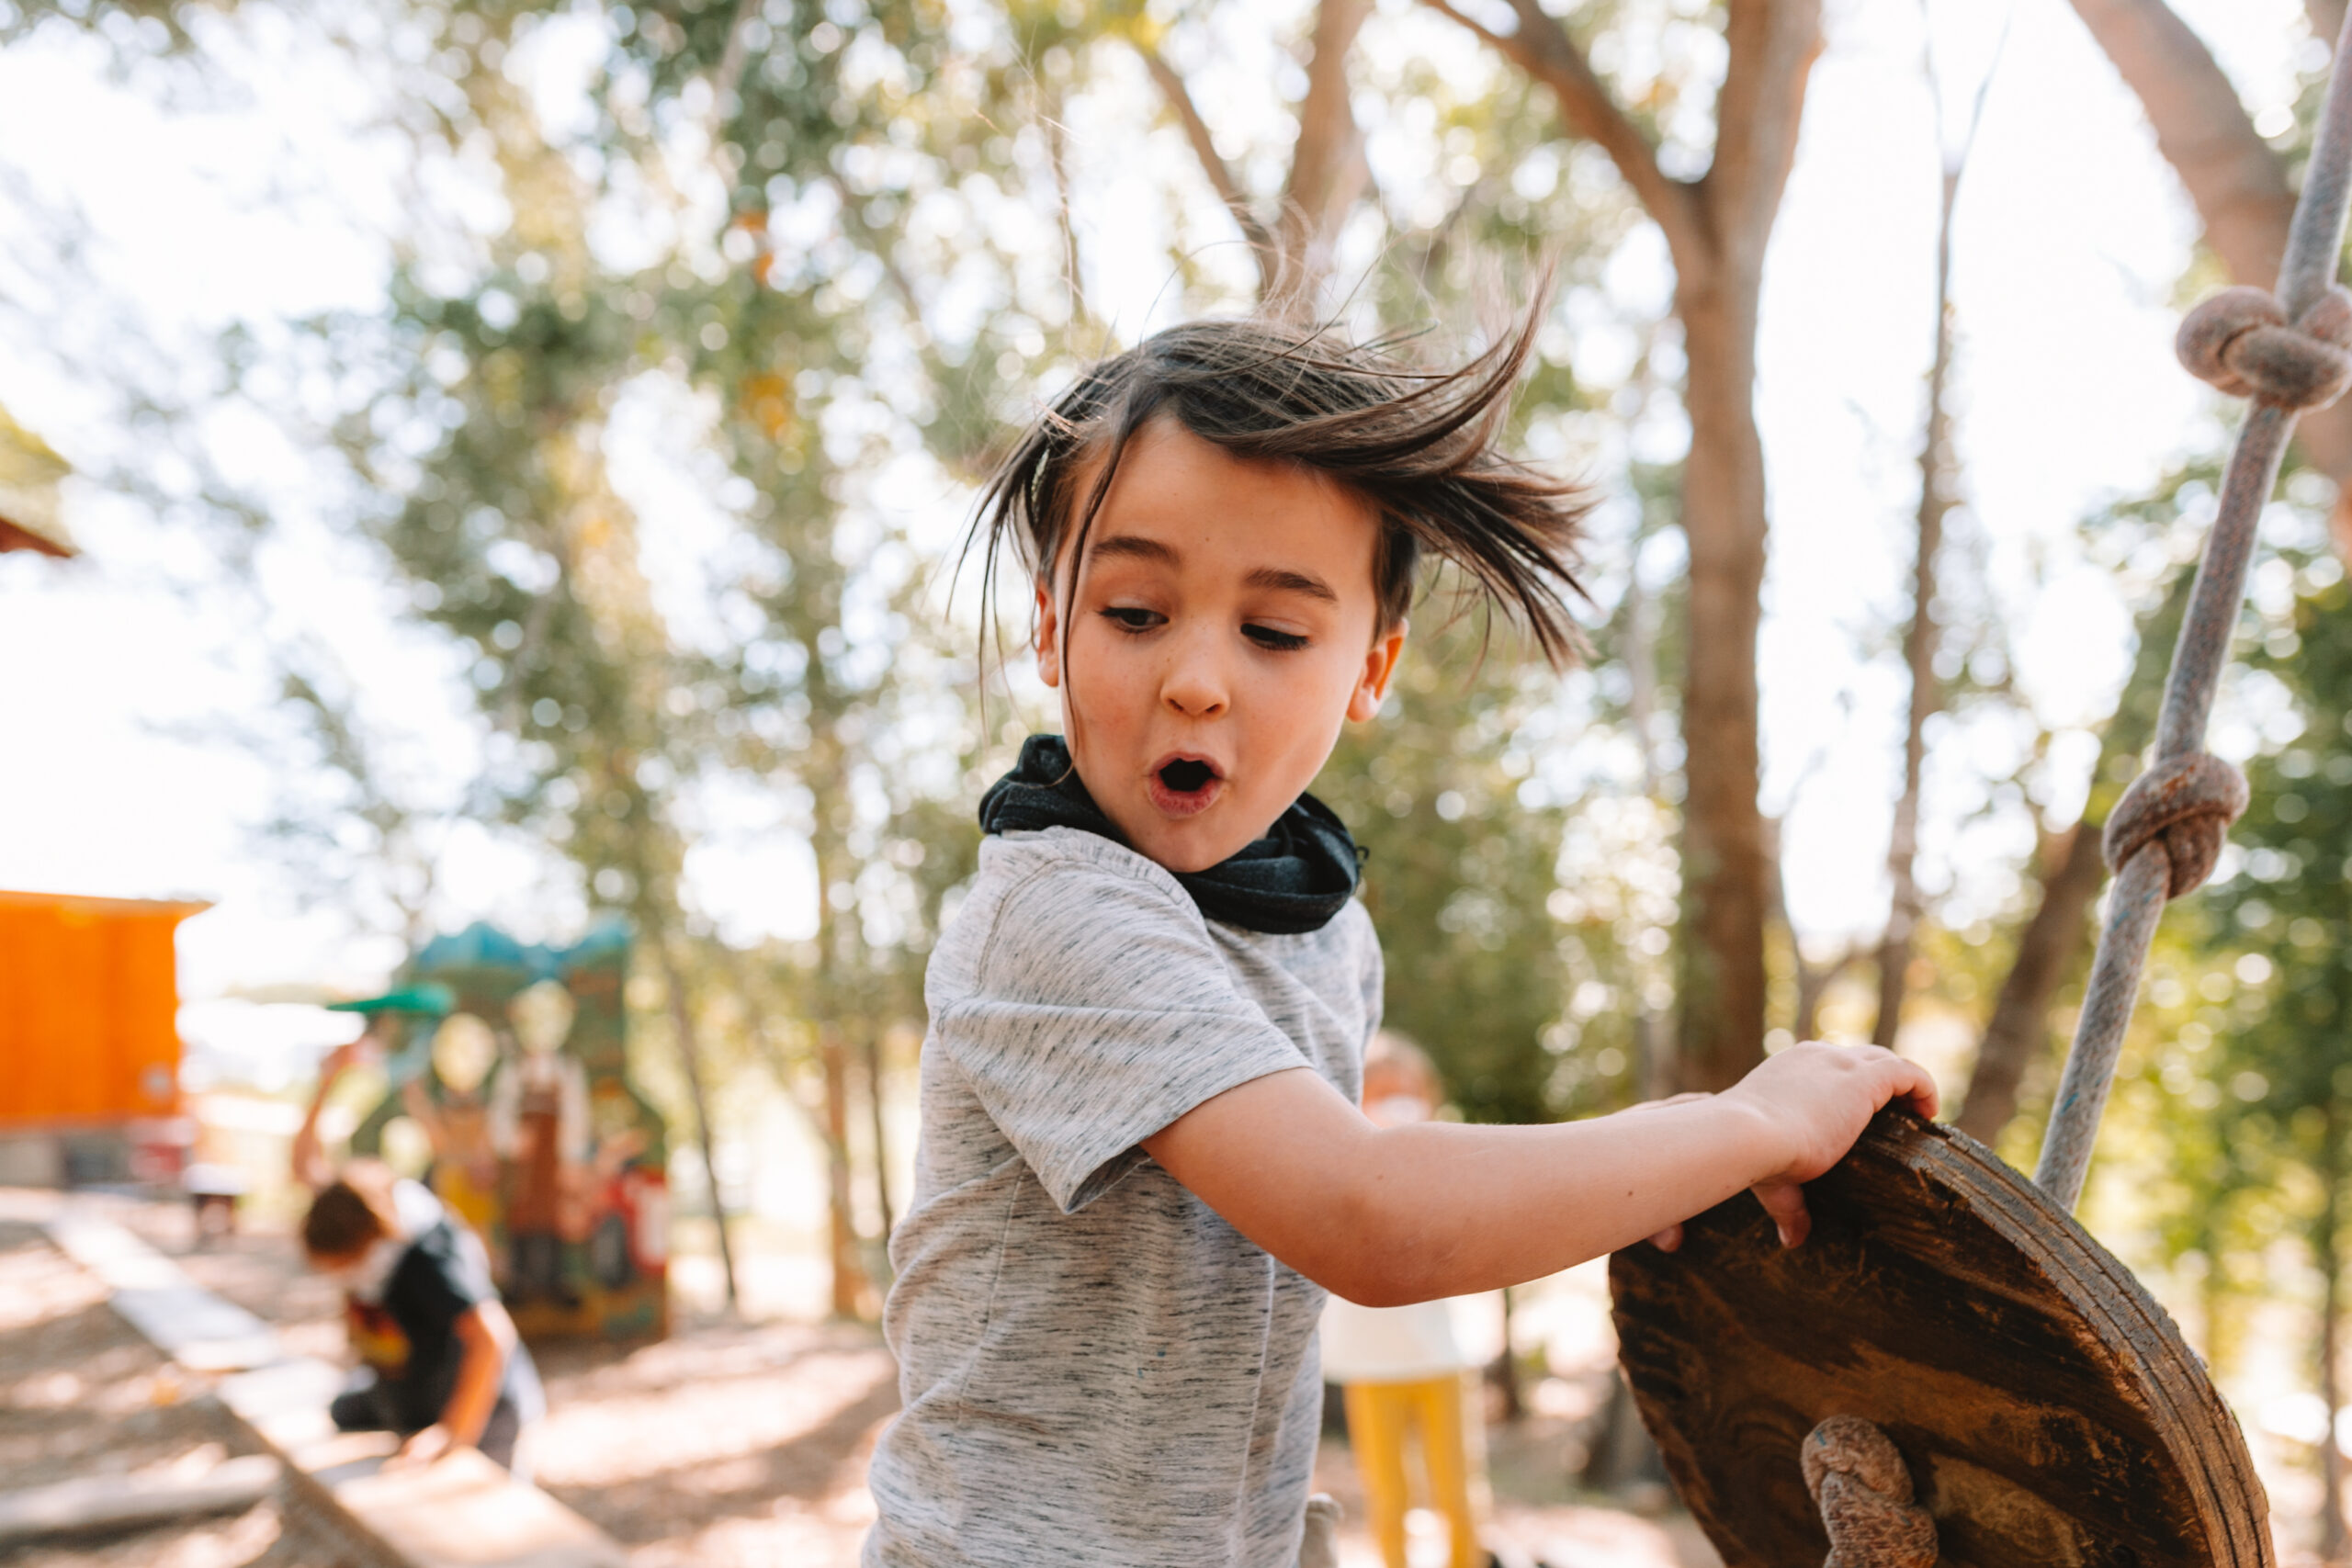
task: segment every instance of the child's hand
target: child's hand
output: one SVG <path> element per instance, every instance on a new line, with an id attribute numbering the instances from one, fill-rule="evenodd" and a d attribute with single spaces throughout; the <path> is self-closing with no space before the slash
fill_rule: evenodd
<path id="1" fill-rule="evenodd" d="M 334 1046 L 322 1058 L 318 1070 L 319 1080 L 322 1088 L 366 1060 L 368 1037 L 364 1032 L 359 1038 Z"/>
<path id="2" fill-rule="evenodd" d="M 1933 1079 L 1918 1066 L 1877 1046 L 1837 1046 L 1808 1041 L 1790 1046 L 1759 1065 L 1724 1094 L 1762 1115 L 1786 1152 L 1786 1161 L 1751 1189 L 1775 1223 L 1782 1247 L 1800 1245 L 1811 1228 L 1801 1185 L 1825 1173 L 1847 1153 L 1878 1109 L 1901 1098 L 1923 1119 L 1935 1116 L 1939 1100 Z"/>
<path id="3" fill-rule="evenodd" d="M 419 1430 L 407 1438 L 394 1456 L 385 1463 L 387 1469 L 418 1467 L 435 1462 L 460 1447 L 449 1427 L 444 1423 L 435 1423 Z"/>

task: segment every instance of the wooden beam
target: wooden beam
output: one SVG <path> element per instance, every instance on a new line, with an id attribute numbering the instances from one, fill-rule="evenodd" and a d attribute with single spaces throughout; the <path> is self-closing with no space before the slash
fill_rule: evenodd
<path id="1" fill-rule="evenodd" d="M 86 1477 L 40 1487 L 0 1493 L 0 1546 L 41 1536 L 141 1527 L 173 1519 L 242 1509 L 262 1500 L 277 1485 L 283 1471 L 279 1461 L 265 1454 L 226 1460 L 198 1478 L 143 1478 L 133 1475 Z"/>
<path id="2" fill-rule="evenodd" d="M 47 1224 L 52 1241 L 112 1288 L 114 1307 L 153 1343 L 193 1368 L 251 1367 L 220 1382 L 217 1396 L 243 1428 L 282 1470 L 289 1517 L 333 1540 L 334 1561 L 375 1568 L 627 1568 L 628 1553 L 605 1533 L 548 1494 L 514 1477 L 475 1448 L 458 1450 L 431 1463 L 388 1467 L 400 1439 L 389 1431 L 338 1431 L 329 1407 L 345 1380 L 342 1370 L 317 1359 L 285 1357 L 268 1325 L 190 1284 L 173 1263 L 120 1227 L 75 1213 L 70 1207 Z"/>

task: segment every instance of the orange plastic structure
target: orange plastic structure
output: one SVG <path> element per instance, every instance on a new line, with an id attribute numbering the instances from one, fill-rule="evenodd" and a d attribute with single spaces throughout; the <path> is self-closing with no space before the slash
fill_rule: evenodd
<path id="1" fill-rule="evenodd" d="M 99 1129 L 137 1119 L 173 1115 L 179 1108 L 175 928 L 209 906 L 201 902 L 131 900 L 0 890 L 0 1134 Z"/>

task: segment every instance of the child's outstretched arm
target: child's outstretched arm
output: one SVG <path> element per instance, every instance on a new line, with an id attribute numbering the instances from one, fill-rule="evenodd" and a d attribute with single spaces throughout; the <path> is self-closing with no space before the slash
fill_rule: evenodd
<path id="1" fill-rule="evenodd" d="M 1800 1043 L 1773 1055 L 1727 1092 L 1547 1127 L 1428 1123 L 1377 1130 L 1323 1078 L 1306 1067 L 1254 1079 L 1205 1101 L 1143 1143 L 1157 1162 L 1254 1242 L 1303 1274 L 1351 1301 L 1383 1306 L 1482 1291 L 1535 1279 L 1661 1233 L 1745 1189 L 1753 1189 L 1791 1246 L 1809 1228 L 1800 1186 L 1839 1160 L 1877 1110 L 1897 1098 L 1932 1117 L 1937 1091 L 1924 1069 L 1877 1047 Z"/>

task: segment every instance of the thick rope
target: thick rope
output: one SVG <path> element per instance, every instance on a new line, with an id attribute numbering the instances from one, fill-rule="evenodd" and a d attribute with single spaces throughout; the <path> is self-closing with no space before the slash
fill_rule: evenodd
<path id="1" fill-rule="evenodd" d="M 1801 1452 L 1805 1483 L 1821 1514 L 1832 1548 L 1823 1568 L 1934 1568 L 1939 1551 L 1932 1517 L 1915 1502 L 1913 1482 L 1898 1450 L 1878 1427 L 1859 1416 L 1838 1416 L 1826 1418 L 1807 1436 Z"/>
<path id="2" fill-rule="evenodd" d="M 2116 874 L 2102 934 L 2034 1179 L 2054 1201 L 2070 1210 L 2077 1201 L 2148 949 L 2165 902 L 2201 886 L 2218 859 L 2229 824 L 2245 808 L 2246 785 L 2236 769 L 2202 750 L 2214 694 L 2240 610 L 2259 515 L 2274 489 L 2283 451 L 2301 409 L 2326 406 L 2352 385 L 2352 297 L 2335 284 L 2352 184 L 2352 73 L 2339 68 L 2352 44 L 2352 17 L 2347 17 L 2275 294 L 2233 287 L 2201 301 L 2182 322 L 2176 347 L 2185 367 L 2222 391 L 2254 400 L 2225 474 L 2219 513 L 2205 548 L 2165 694 L 2154 762 L 2132 783 L 2110 817 L 2102 847 Z"/>

